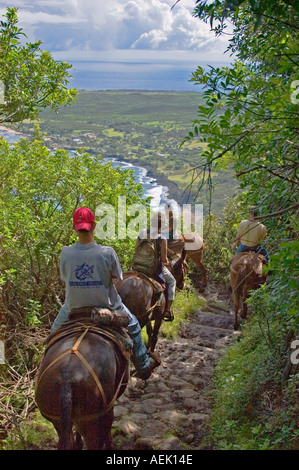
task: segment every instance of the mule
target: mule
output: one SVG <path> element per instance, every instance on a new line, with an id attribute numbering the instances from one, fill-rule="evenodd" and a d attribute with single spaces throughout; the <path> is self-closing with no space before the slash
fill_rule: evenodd
<path id="1" fill-rule="evenodd" d="M 235 316 L 234 321 L 234 329 L 238 331 L 238 318 L 239 308 L 242 307 L 240 314 L 242 319 L 246 319 L 247 315 L 247 306 L 246 299 L 248 298 L 250 291 L 258 288 L 266 281 L 266 277 L 263 273 L 263 265 L 266 261 L 265 257 L 254 252 L 250 252 L 237 253 L 231 261 L 230 270 L 230 286 L 232 290 L 232 294 L 234 307 L 234 312 Z"/>
<path id="2" fill-rule="evenodd" d="M 47 348 L 37 375 L 35 398 L 37 405 L 42 415 L 52 422 L 59 436 L 58 450 L 77 450 L 82 449 L 84 443 L 87 450 L 104 450 L 112 449 L 111 428 L 113 420 L 113 408 L 115 401 L 125 390 L 129 376 L 129 359 L 121 350 L 111 335 L 101 334 L 92 327 L 74 327 L 66 334 L 61 334 L 68 326 L 66 324 L 57 330 Z"/>
<path id="3" fill-rule="evenodd" d="M 205 240 L 196 233 L 192 232 L 187 234 L 182 234 L 181 238 L 178 239 L 168 240 L 168 247 L 169 253 L 181 253 L 185 249 L 187 254 L 186 258 L 187 262 L 191 260 L 195 264 L 201 275 L 201 288 L 204 289 L 207 287 L 207 270 L 203 262 L 203 254 L 205 247 Z"/>
<path id="4" fill-rule="evenodd" d="M 165 292 L 156 281 L 136 271 L 125 272 L 123 281 L 116 281 L 115 286 L 123 302 L 137 318 L 140 324 L 141 328 L 146 327 L 148 339 L 148 347 L 149 351 L 154 352 L 157 344 L 159 331 L 163 320 L 166 303 L 166 297 Z M 172 267 L 171 271 L 176 280 L 177 290 L 183 290 L 188 266 L 185 260 L 186 253 L 183 249 L 182 255 L 175 254 L 170 260 Z"/>

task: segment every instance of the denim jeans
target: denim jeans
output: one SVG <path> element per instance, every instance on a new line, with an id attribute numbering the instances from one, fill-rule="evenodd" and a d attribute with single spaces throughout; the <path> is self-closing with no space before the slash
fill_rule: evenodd
<path id="1" fill-rule="evenodd" d="M 252 251 L 253 251 L 266 257 L 267 261 L 268 262 L 269 262 L 270 256 L 268 252 L 264 246 L 262 245 L 258 245 L 251 247 L 244 245 L 240 244 L 236 252 L 237 253 Z"/>
<path id="2" fill-rule="evenodd" d="M 137 372 L 142 372 L 147 370 L 150 366 L 150 362 L 146 347 L 143 341 L 141 333 L 141 328 L 139 323 L 137 319 L 123 303 L 119 309 L 120 310 L 127 313 L 129 317 L 129 324 L 127 328 L 128 333 L 133 343 L 133 354 L 132 361 L 135 367 Z M 68 311 L 64 304 L 60 310 L 51 328 L 51 333 L 57 328 L 61 326 L 64 322 L 68 321 Z"/>
<path id="3" fill-rule="evenodd" d="M 172 300 L 173 301 L 175 297 L 176 284 L 176 280 L 169 270 L 164 266 L 162 268 L 162 273 L 168 288 L 168 300 Z"/>

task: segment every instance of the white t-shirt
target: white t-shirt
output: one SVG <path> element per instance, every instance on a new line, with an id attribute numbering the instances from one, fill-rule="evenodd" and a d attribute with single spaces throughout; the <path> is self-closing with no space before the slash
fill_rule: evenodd
<path id="1" fill-rule="evenodd" d="M 64 247 L 61 254 L 60 269 L 61 279 L 66 283 L 66 289 L 65 306 L 69 312 L 72 308 L 78 308 L 88 306 L 105 307 L 113 310 L 118 308 L 122 305 L 122 301 L 112 281 L 111 275 L 115 276 L 118 280 L 123 280 L 122 271 L 118 257 L 113 248 L 100 245 L 94 242 L 89 244 L 84 244 L 76 243 L 71 246 Z"/>

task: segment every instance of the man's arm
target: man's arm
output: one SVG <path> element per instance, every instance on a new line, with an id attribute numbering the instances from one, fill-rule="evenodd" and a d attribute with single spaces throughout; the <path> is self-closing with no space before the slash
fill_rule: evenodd
<path id="1" fill-rule="evenodd" d="M 260 236 L 261 240 L 265 239 L 267 235 L 267 230 L 265 226 L 261 224 L 260 229 Z"/>

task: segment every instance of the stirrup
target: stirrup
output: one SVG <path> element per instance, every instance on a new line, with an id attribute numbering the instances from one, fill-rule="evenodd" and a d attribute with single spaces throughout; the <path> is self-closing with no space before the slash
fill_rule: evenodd
<path id="1" fill-rule="evenodd" d="M 166 312 L 166 316 L 164 313 L 163 321 L 170 322 L 172 322 L 174 320 L 174 316 L 171 311 L 167 311 L 169 312 Z"/>
<path id="2" fill-rule="evenodd" d="M 162 362 L 160 358 L 157 354 L 150 351 L 148 351 L 148 355 L 150 356 L 150 364 L 149 368 L 144 371 L 138 373 L 136 369 L 135 369 L 131 375 L 133 377 L 139 378 L 143 380 L 147 380 L 151 375 L 154 370 L 155 369 L 160 366 Z"/>

